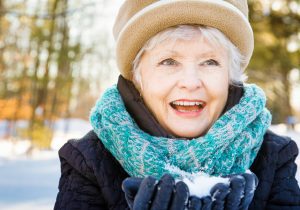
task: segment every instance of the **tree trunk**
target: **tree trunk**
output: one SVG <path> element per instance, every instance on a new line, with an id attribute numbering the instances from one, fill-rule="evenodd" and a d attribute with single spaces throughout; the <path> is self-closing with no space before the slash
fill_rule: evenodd
<path id="1" fill-rule="evenodd" d="M 58 112 L 59 106 L 59 102 L 61 106 L 62 105 L 68 106 L 69 102 L 68 96 L 69 95 L 64 92 L 67 91 L 68 85 L 70 82 L 70 77 L 72 77 L 70 67 L 70 62 L 68 57 L 69 49 L 69 29 L 66 17 L 66 15 L 63 15 L 61 19 L 62 23 L 62 27 L 60 28 L 60 32 L 62 36 L 61 45 L 58 58 L 58 70 L 57 75 L 55 81 L 55 86 L 53 90 L 53 99 L 51 105 L 51 111 L 52 115 L 58 116 L 60 115 Z M 68 5 L 66 1 L 62 0 L 63 5 L 63 9 L 64 7 L 66 12 L 68 8 Z"/>
<path id="2" fill-rule="evenodd" d="M 285 101 L 285 106 L 282 108 L 285 109 L 286 117 L 288 116 L 292 116 L 293 114 L 293 110 L 291 104 L 291 86 L 290 82 L 288 78 L 288 73 L 290 72 L 285 72 L 285 74 L 283 74 L 283 80 L 282 80 L 284 88 L 284 92 L 287 94 L 285 94 L 284 103 Z"/>
<path id="3" fill-rule="evenodd" d="M 57 17 L 56 14 L 57 7 L 59 0 L 54 0 L 53 6 L 51 10 L 52 18 L 51 16 L 50 23 L 50 30 L 48 38 L 49 42 L 49 45 L 47 50 L 48 52 L 48 56 L 45 65 L 45 72 L 43 76 L 42 89 L 42 90 L 39 95 L 39 97 L 41 100 L 43 104 L 43 120 L 45 123 L 47 116 L 47 107 L 48 89 L 49 77 L 50 63 L 54 49 L 53 50 L 54 42 L 55 26 Z"/>
<path id="4" fill-rule="evenodd" d="M 42 41 L 44 40 L 39 39 L 37 45 L 37 50 L 36 48 L 37 54 L 34 67 L 34 73 L 32 77 L 32 81 L 31 102 L 32 111 L 30 120 L 29 125 L 30 123 L 30 129 L 28 130 L 32 131 L 34 124 L 36 120 L 36 111 L 39 105 L 38 94 L 38 70 L 40 66 L 40 59 L 39 55 L 41 51 L 42 45 Z"/>

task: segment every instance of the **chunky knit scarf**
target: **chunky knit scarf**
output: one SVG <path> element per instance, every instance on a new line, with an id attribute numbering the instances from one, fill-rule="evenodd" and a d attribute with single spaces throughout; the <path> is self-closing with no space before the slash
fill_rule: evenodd
<path id="1" fill-rule="evenodd" d="M 109 88 L 97 102 L 91 112 L 90 121 L 95 132 L 104 145 L 119 162 L 130 176 L 143 177 L 150 175 L 159 178 L 165 173 L 169 173 L 178 178 L 183 178 L 189 174 L 193 174 L 204 173 L 215 176 L 225 176 L 230 174 L 243 173 L 250 167 L 255 158 L 263 140 L 264 135 L 271 122 L 271 115 L 265 107 L 266 98 L 263 91 L 258 87 L 252 84 L 244 84 L 244 94 L 239 103 L 230 109 L 217 120 L 205 135 L 200 137 L 189 140 L 185 139 L 176 139 L 152 136 L 140 129 L 127 111 L 116 86 Z"/>

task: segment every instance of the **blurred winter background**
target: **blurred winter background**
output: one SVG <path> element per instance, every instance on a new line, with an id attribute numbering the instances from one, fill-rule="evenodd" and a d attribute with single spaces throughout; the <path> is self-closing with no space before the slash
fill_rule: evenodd
<path id="1" fill-rule="evenodd" d="M 118 74 L 114 61 L 114 44 L 111 31 L 114 17 L 122 0 L 71 0 L 0 0 L 0 209 L 21 210 L 49 210 L 53 208 L 57 191 L 60 169 L 57 151 L 66 140 L 72 138 L 79 138 L 91 128 L 88 122 L 89 111 L 95 101 L 106 87 L 116 82 Z M 300 146 L 300 2 L 296 0 L 249 0 L 250 6 L 250 18 L 255 34 L 255 40 L 256 44 L 253 58 L 247 70 L 250 82 L 254 82 L 260 85 L 266 91 L 268 99 L 268 106 L 273 114 L 273 123 L 272 130 L 283 135 L 290 135 Z"/>

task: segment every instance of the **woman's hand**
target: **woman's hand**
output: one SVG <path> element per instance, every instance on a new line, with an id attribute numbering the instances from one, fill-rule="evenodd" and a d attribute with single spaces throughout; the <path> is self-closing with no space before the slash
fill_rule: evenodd
<path id="1" fill-rule="evenodd" d="M 189 190 L 186 184 L 180 181 L 175 184 L 174 178 L 168 174 L 164 175 L 159 181 L 150 176 L 146 178 L 128 178 L 123 181 L 122 188 L 125 193 L 125 196 L 130 209 L 138 210 L 151 209 L 157 209 L 161 210 L 166 209 L 175 210 L 179 209 L 198 210 L 247 210 L 253 198 L 255 189 L 256 189 L 258 181 L 256 175 L 252 173 L 245 173 L 243 174 L 230 176 L 230 184 L 218 183 L 210 190 L 210 195 L 200 198 L 193 196 L 189 196 Z"/>
<path id="2" fill-rule="evenodd" d="M 229 185 L 224 183 L 218 183 L 211 188 L 210 192 L 210 196 L 202 197 L 204 198 L 199 198 L 195 196 L 191 196 L 189 199 L 188 210 L 247 210 L 253 198 L 255 189 L 256 189 L 258 181 L 256 175 L 252 173 L 245 173 L 243 174 L 230 176 L 229 180 L 230 184 Z"/>
<path id="3" fill-rule="evenodd" d="M 225 209 L 232 210 L 247 210 L 253 198 L 255 190 L 258 184 L 258 180 L 255 174 L 251 173 L 243 173 L 245 174 L 235 175 L 230 177 L 230 184 L 229 186 L 222 183 L 216 184 L 211 190 L 211 195 L 213 200 L 212 207 L 213 210 Z"/>
<path id="4" fill-rule="evenodd" d="M 139 178 L 128 178 L 123 181 L 122 188 L 125 193 L 125 197 L 130 208 L 134 210 L 145 210 L 149 209 L 154 210 L 162 210 L 166 209 L 177 210 L 181 210 L 185 209 L 188 202 L 189 196 L 189 191 L 187 186 L 184 182 L 180 181 L 175 184 L 174 178 L 169 174 L 165 174 L 160 180 L 156 180 L 156 179 L 150 176 L 143 179 Z"/>
<path id="5" fill-rule="evenodd" d="M 229 203 L 227 208 L 231 208 L 230 203 L 233 207 L 236 206 L 239 201 L 239 206 L 234 209 L 247 210 L 253 198 L 255 190 L 258 184 L 258 180 L 255 174 L 253 173 L 244 173 L 239 176 L 235 176 L 231 177 L 230 181 L 230 185 L 232 193 L 232 194 L 236 193 L 236 199 L 232 198 L 230 198 L 226 199 L 231 201 L 233 202 Z M 242 178 L 243 176 L 244 181 L 239 181 L 241 176 Z"/>
<path id="6" fill-rule="evenodd" d="M 212 206 L 212 201 L 211 196 L 207 196 L 200 198 L 199 198 L 195 196 L 191 196 L 189 199 L 189 203 L 187 207 L 188 210 L 211 210 Z"/>

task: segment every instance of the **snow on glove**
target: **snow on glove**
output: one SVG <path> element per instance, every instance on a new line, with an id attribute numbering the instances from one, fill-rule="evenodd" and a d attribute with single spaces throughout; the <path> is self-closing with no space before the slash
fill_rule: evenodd
<path id="1" fill-rule="evenodd" d="M 210 192 L 213 201 L 212 204 L 212 209 L 215 210 L 223 210 L 224 208 L 227 195 L 229 195 L 231 190 L 228 184 L 221 183 L 217 183 L 217 184 L 213 186 Z"/>
<path id="2" fill-rule="evenodd" d="M 166 209 L 177 210 L 183 210 L 186 206 L 188 200 L 189 194 L 188 188 L 184 182 L 178 182 L 175 186 L 175 181 L 173 177 L 169 174 L 165 174 L 159 181 L 154 178 L 150 176 L 143 179 L 139 178 L 128 178 L 124 180 L 122 184 L 122 188 L 125 193 L 125 197 L 130 208 L 134 210 L 145 210 L 149 209 L 154 210 L 162 210 Z"/>
<path id="3" fill-rule="evenodd" d="M 211 190 L 210 192 L 213 199 L 212 208 L 214 210 L 224 209 L 227 210 L 247 210 L 253 198 L 255 189 L 256 189 L 258 181 L 257 177 L 252 173 L 242 173 L 244 174 L 235 175 L 231 176 L 229 180 L 230 184 L 229 186 L 225 184 L 221 183 L 216 184 Z"/>
<path id="4" fill-rule="evenodd" d="M 246 182 L 245 185 L 244 192 L 244 196 L 241 201 L 240 208 L 238 209 L 243 210 L 247 210 L 254 196 L 254 193 L 256 188 L 258 184 L 258 179 L 255 174 L 251 172 L 252 173 L 247 173 L 241 174 L 244 178 Z"/>
<path id="5" fill-rule="evenodd" d="M 178 181 L 180 182 L 177 182 L 175 188 L 173 198 L 172 200 L 170 209 L 173 210 L 185 210 L 186 207 L 188 203 L 189 194 L 189 190 L 187 185 L 182 181 Z"/>
<path id="6" fill-rule="evenodd" d="M 247 210 L 253 198 L 255 190 L 257 186 L 258 182 L 258 180 L 255 174 L 251 172 L 252 173 L 244 173 L 239 175 L 235 175 L 230 178 L 230 185 L 231 191 L 228 195 L 226 199 L 226 205 L 225 209 L 240 210 Z"/>
<path id="7" fill-rule="evenodd" d="M 225 205 L 226 197 L 230 192 L 230 188 L 228 184 L 222 183 L 217 183 L 211 188 L 209 196 L 205 196 L 200 198 L 196 196 L 190 196 L 189 201 L 188 210 L 209 210 L 213 209 L 214 210 L 223 210 Z"/>
<path id="8" fill-rule="evenodd" d="M 230 178 L 230 188 L 231 190 L 226 199 L 226 205 L 225 209 L 236 210 L 240 209 L 239 208 L 239 206 L 244 195 L 244 193 L 246 181 L 242 175 L 235 175 Z"/>

